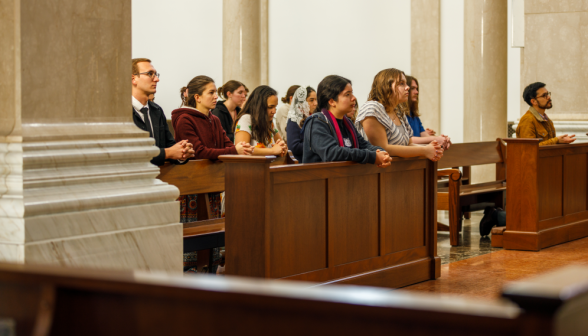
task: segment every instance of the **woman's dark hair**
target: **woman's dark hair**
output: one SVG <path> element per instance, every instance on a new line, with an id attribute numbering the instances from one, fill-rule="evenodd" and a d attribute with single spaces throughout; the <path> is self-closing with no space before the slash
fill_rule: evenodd
<path id="1" fill-rule="evenodd" d="M 217 92 L 218 92 L 219 97 L 226 100 L 228 97 L 227 98 L 227 93 L 229 92 L 233 93 L 242 86 L 244 87 L 246 91 L 248 91 L 243 83 L 240 82 L 235 80 L 230 80 L 222 86 L 218 88 Z"/>
<path id="2" fill-rule="evenodd" d="M 197 94 L 202 95 L 205 89 L 206 85 L 210 83 L 214 83 L 214 81 L 211 77 L 201 75 L 195 77 L 188 83 L 187 87 L 182 88 L 180 91 L 183 104 L 185 106 L 196 108 L 196 101 L 194 96 Z M 188 92 L 186 98 L 184 95 L 186 88 L 187 88 Z"/>
<path id="3" fill-rule="evenodd" d="M 270 143 L 273 135 L 271 124 L 268 120 L 268 104 L 267 102 L 269 97 L 278 95 L 277 94 L 276 90 L 266 85 L 262 85 L 254 89 L 242 110 L 238 114 L 233 124 L 233 132 L 235 132 L 236 125 L 242 116 L 249 114 L 251 117 L 251 122 L 252 130 L 251 128 L 252 139 L 258 142 L 266 145 Z"/>
<path id="4" fill-rule="evenodd" d="M 545 87 L 547 85 L 541 82 L 536 82 L 529 85 L 524 89 L 523 96 L 524 101 L 530 106 L 532 106 L 531 99 L 536 99 L 537 97 L 537 91 L 541 88 Z"/>
<path id="5" fill-rule="evenodd" d="M 338 101 L 338 95 L 343 92 L 347 84 L 353 84 L 350 80 L 340 76 L 336 75 L 330 75 L 326 77 L 319 83 L 317 93 L 317 103 L 318 101 L 317 111 L 321 111 L 323 109 L 329 109 L 329 102 L 331 98 L 335 101 Z"/>
<path id="6" fill-rule="evenodd" d="M 301 86 L 299 85 L 292 85 L 287 91 L 286 96 L 281 99 L 282 102 L 286 104 L 290 104 L 290 97 L 291 97 L 295 94 L 296 90 Z"/>
<path id="7" fill-rule="evenodd" d="M 307 98 L 308 100 L 308 98 L 312 92 L 316 92 L 312 87 L 308 86 L 307 88 L 306 86 Z M 308 116 L 304 115 L 301 121 L 299 126 L 302 128 L 307 117 Z M 310 111 L 310 114 L 314 113 L 316 110 L 315 108 L 315 111 Z"/>

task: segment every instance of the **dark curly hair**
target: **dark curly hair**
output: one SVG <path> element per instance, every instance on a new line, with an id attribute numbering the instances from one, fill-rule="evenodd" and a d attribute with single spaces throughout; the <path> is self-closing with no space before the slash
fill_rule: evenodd
<path id="1" fill-rule="evenodd" d="M 242 110 L 238 114 L 233 124 L 233 132 L 235 132 L 236 125 L 242 116 L 248 114 L 251 116 L 252 138 L 257 141 L 266 145 L 270 143 L 273 135 L 271 124 L 268 119 L 268 106 L 267 101 L 270 96 L 277 96 L 277 91 L 265 84 L 254 89 Z"/>

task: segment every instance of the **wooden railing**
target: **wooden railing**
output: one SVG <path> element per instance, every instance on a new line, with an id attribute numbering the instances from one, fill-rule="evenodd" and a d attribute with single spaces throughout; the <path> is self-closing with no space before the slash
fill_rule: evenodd
<path id="1" fill-rule="evenodd" d="M 396 335 L 443 335 L 572 336 L 585 334 L 588 318 L 588 268 L 578 266 L 560 270 L 536 278 L 512 283 L 503 289 L 504 301 L 483 301 L 465 298 L 352 286 L 333 286 L 310 288 L 313 284 L 296 282 L 224 277 L 167 275 L 142 272 L 95 270 L 29 265 L 0 264 L 0 326 L 11 326 L 18 336 L 34 336 L 107 335 L 111 336 L 192 335 L 383 335 L 392 333 Z"/>

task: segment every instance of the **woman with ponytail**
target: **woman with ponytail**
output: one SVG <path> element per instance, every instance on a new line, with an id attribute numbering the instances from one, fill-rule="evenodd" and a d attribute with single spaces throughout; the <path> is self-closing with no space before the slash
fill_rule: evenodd
<path id="1" fill-rule="evenodd" d="M 304 137 L 303 163 L 342 161 L 354 161 L 360 163 L 370 163 L 382 168 L 390 165 L 391 158 L 381 147 L 373 146 L 359 135 L 345 114 L 352 112 L 357 100 L 354 95 L 350 80 L 336 75 L 331 75 L 326 77 L 319 83 L 317 93 L 319 110 L 308 118 L 303 127 Z"/>
<path id="2" fill-rule="evenodd" d="M 241 107 L 246 100 L 248 90 L 243 83 L 235 80 L 230 80 L 219 88 L 217 92 L 219 97 L 225 100 L 218 101 L 212 113 L 220 120 L 222 127 L 225 131 L 229 139 L 234 142 L 234 134 L 232 128 L 234 121 L 241 110 Z"/>
<path id="3" fill-rule="evenodd" d="M 263 85 L 258 87 L 254 90 L 241 111 L 237 117 L 234 127 L 235 137 L 235 142 L 245 142 L 250 143 L 254 147 L 251 155 L 261 155 L 259 156 L 272 155 L 281 156 L 285 155 L 288 149 L 278 132 L 273 121 L 278 100 L 276 91 L 268 86 Z"/>
<path id="4" fill-rule="evenodd" d="M 190 81 L 187 86 L 181 89 L 182 107 L 172 112 L 172 120 L 176 139 L 188 139 L 193 144 L 195 153 L 194 159 L 204 159 L 217 160 L 219 155 L 230 154 L 250 155 L 252 148 L 248 143 L 243 142 L 235 144 L 227 137 L 219 119 L 210 112 L 216 105 L 217 97 L 217 90 L 213 80 L 206 76 L 197 76 Z M 186 195 L 179 198 L 181 209 L 180 221 L 184 223 L 198 221 L 197 195 Z M 221 218 L 221 198 L 220 193 L 209 193 L 208 197 L 213 218 Z M 192 253 L 188 253 L 184 255 L 184 268 L 190 268 L 196 255 Z M 214 249 L 214 254 L 218 255 L 218 249 Z"/>

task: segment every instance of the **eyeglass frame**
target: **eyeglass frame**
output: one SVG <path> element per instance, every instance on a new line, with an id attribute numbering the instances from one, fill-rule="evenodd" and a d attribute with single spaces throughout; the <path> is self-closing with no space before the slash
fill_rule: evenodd
<path id="1" fill-rule="evenodd" d="M 543 95 L 535 97 L 535 99 L 540 98 L 542 98 L 547 99 L 548 95 L 550 98 L 552 93 L 551 92 L 547 92 L 543 94 Z"/>
<path id="2" fill-rule="evenodd" d="M 149 72 L 145 72 L 136 74 L 134 75 L 146 75 L 150 77 L 152 79 L 154 79 L 155 76 L 159 78 L 160 78 L 160 73 L 152 71 L 147 71 Z M 152 73 L 152 75 L 149 75 L 149 73 Z"/>

